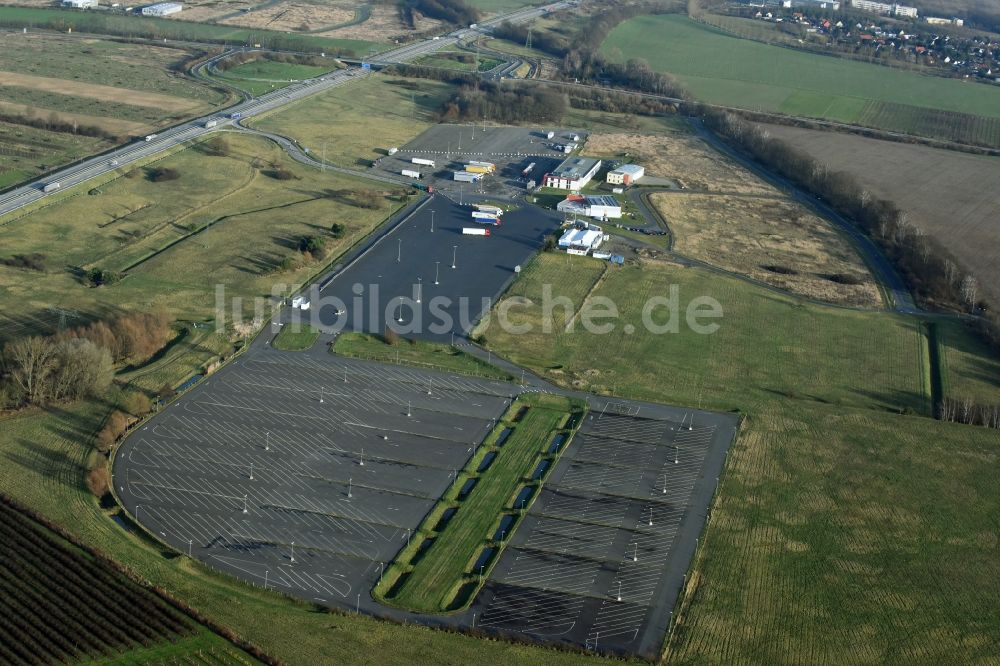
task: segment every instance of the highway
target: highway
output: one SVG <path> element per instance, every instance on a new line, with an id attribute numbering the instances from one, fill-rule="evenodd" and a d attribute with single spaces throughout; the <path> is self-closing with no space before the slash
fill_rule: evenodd
<path id="1" fill-rule="evenodd" d="M 149 158 L 207 134 L 232 125 L 238 121 L 255 116 L 369 75 L 369 70 L 355 69 L 339 70 L 252 98 L 247 99 L 227 109 L 165 129 L 145 140 L 139 140 L 110 152 L 85 160 L 8 191 L 0 195 L 0 215 L 5 215 L 69 188 L 99 177 L 128 164 Z M 566 6 L 571 6 L 571 2 L 562 1 L 545 6 L 522 9 L 481 22 L 474 28 L 460 28 L 448 34 L 407 45 L 376 55 L 371 61 L 375 66 L 410 62 L 429 53 L 484 32 L 491 26 L 507 21 L 514 23 L 530 21 L 544 14 Z M 44 186 L 58 182 L 58 187 L 47 193 L 43 191 Z M 211 120 L 217 121 L 213 127 L 204 126 Z"/>

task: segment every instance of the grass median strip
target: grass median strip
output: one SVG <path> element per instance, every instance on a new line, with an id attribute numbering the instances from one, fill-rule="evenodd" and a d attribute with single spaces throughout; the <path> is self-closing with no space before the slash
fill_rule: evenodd
<path id="1" fill-rule="evenodd" d="M 510 381 L 514 379 L 510 374 L 449 344 L 399 338 L 393 343 L 379 336 L 354 332 L 347 332 L 338 336 L 332 350 L 336 354 L 348 357 L 364 359 L 387 363 L 403 364 L 429 369 Z"/>
<path id="2" fill-rule="evenodd" d="M 315 343 L 319 336 L 320 331 L 312 326 L 307 325 L 285 324 L 271 343 L 273 348 L 285 351 L 302 351 L 310 349 Z"/>
<path id="3" fill-rule="evenodd" d="M 375 598 L 383 602 L 420 612 L 446 612 L 461 609 L 472 600 L 501 551 L 516 529 L 523 515 L 583 417 L 586 407 L 584 403 L 566 397 L 549 394 L 526 394 L 517 398 L 423 522 L 421 526 L 389 567 L 374 591 Z M 558 436 L 562 446 L 552 444 Z"/>

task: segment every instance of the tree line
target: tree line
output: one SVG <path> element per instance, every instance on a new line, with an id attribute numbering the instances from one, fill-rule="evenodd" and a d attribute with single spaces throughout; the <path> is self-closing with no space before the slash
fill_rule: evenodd
<path id="1" fill-rule="evenodd" d="M 65 402 L 103 394 L 112 382 L 115 366 L 126 362 L 138 364 L 146 361 L 164 346 L 171 337 L 173 318 L 161 311 L 152 313 L 129 313 L 105 322 L 101 321 L 48 336 L 29 336 L 8 342 L 0 355 L 0 408 L 16 408 Z"/>
<path id="2" fill-rule="evenodd" d="M 0 121 L 16 125 L 21 125 L 54 132 L 99 138 L 115 142 L 124 141 L 124 137 L 94 125 L 81 124 L 64 118 L 54 111 L 46 117 L 8 112 L 0 112 Z"/>
<path id="3" fill-rule="evenodd" d="M 524 87 L 511 88 L 492 83 L 486 83 L 480 86 L 463 86 L 450 98 L 443 103 L 439 120 L 446 121 L 487 119 L 503 123 L 528 122 L 559 122 L 565 113 L 567 105 L 567 96 L 547 87 L 528 88 Z"/>
<path id="4" fill-rule="evenodd" d="M 415 19 L 414 12 L 418 12 L 425 16 L 457 25 L 467 26 L 477 22 L 479 18 L 478 10 L 462 0 L 407 0 L 403 5 L 402 9 L 403 19 L 411 27 L 415 25 Z"/>

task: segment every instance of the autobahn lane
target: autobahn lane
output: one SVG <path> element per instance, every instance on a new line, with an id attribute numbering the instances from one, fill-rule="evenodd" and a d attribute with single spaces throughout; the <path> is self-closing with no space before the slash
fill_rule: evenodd
<path id="1" fill-rule="evenodd" d="M 210 114 L 161 131 L 146 138 L 62 169 L 0 195 L 0 215 L 5 215 L 69 188 L 101 176 L 129 164 L 175 148 L 189 141 L 231 125 L 237 120 L 252 117 L 367 75 L 367 70 L 339 70 L 255 97 L 249 98 L 223 111 Z M 524 22 L 565 6 L 570 6 L 570 2 L 559 2 L 545 6 L 520 10 L 485 21 L 473 28 L 461 28 L 447 35 L 399 47 L 380 55 L 371 62 L 387 64 L 409 62 L 421 56 L 475 35 L 483 34 L 492 26 L 505 22 Z M 213 119 L 216 123 L 211 127 L 204 126 Z M 44 187 L 58 184 L 46 193 Z"/>

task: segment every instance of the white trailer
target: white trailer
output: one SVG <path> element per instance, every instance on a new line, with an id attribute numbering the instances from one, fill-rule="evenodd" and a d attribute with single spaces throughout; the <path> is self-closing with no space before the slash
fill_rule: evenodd
<path id="1" fill-rule="evenodd" d="M 391 156 L 396 154 L 398 152 L 398 148 L 396 147 L 391 147 L 387 149 L 387 154 Z"/>
<path id="2" fill-rule="evenodd" d="M 423 165 L 433 167 L 435 167 L 435 162 L 432 160 L 421 158 L 412 158 L 411 161 L 414 164 Z"/>
<path id="3" fill-rule="evenodd" d="M 51 182 L 44 185 L 42 189 L 43 193 L 49 193 L 60 189 L 61 185 L 59 182 Z"/>
<path id="4" fill-rule="evenodd" d="M 148 142 L 152 141 L 153 139 L 157 138 L 158 134 L 152 134 L 145 136 L 145 141 Z"/>
<path id="5" fill-rule="evenodd" d="M 478 210 L 476 211 L 472 211 L 471 215 L 473 219 L 480 220 L 496 220 L 500 217 L 497 213 Z"/>
<path id="6" fill-rule="evenodd" d="M 418 179 L 422 178 L 421 172 L 417 171 L 404 169 L 401 172 L 402 175 L 411 178 Z"/>
<path id="7" fill-rule="evenodd" d="M 488 228 L 480 228 L 463 228 L 462 231 L 463 235 L 484 236 L 489 237 L 491 232 Z"/>
<path id="8" fill-rule="evenodd" d="M 305 301 L 305 297 L 300 295 L 292 298 L 291 301 L 291 307 L 298 309 Z"/>
<path id="9" fill-rule="evenodd" d="M 217 119 L 208 119 L 204 124 L 204 128 L 207 128 L 205 129 L 216 127 L 218 123 Z"/>
<path id="10" fill-rule="evenodd" d="M 455 171 L 453 177 L 454 181 L 474 183 L 479 181 L 482 177 L 483 174 L 464 171 Z"/>
<path id="11" fill-rule="evenodd" d="M 497 217 L 501 216 L 504 212 L 504 210 L 498 206 L 491 205 L 487 204 L 474 204 L 474 206 L 478 211 L 490 214 Z"/>

